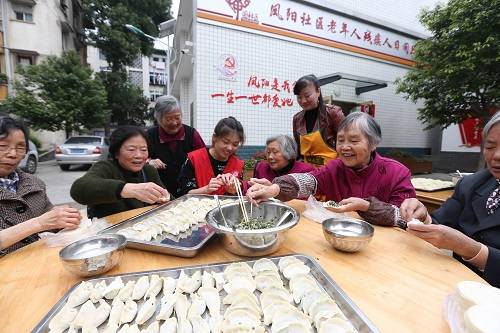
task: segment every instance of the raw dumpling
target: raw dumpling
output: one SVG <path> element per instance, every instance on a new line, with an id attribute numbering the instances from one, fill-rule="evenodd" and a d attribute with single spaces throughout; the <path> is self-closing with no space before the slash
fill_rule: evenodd
<path id="1" fill-rule="evenodd" d="M 104 297 L 104 293 L 106 289 L 107 285 L 105 280 L 103 280 L 95 285 L 92 290 L 89 297 L 92 302 L 95 303 L 97 302 Z"/>
<path id="2" fill-rule="evenodd" d="M 165 321 L 160 327 L 160 332 L 163 333 L 176 333 L 177 331 L 177 321 L 175 317 L 171 317 L 166 320 Z"/>
<path id="3" fill-rule="evenodd" d="M 140 325 L 144 324 L 154 313 L 156 309 L 156 298 L 148 298 L 144 303 L 138 312 L 136 320 L 136 323 Z"/>
<path id="4" fill-rule="evenodd" d="M 89 299 L 91 291 L 93 290 L 93 285 L 90 283 L 83 281 L 82 281 L 78 287 L 68 296 L 67 305 L 70 307 L 75 307 L 86 302 Z"/>
<path id="5" fill-rule="evenodd" d="M 285 278 L 290 279 L 294 276 L 298 274 L 306 274 L 310 272 L 310 268 L 303 263 L 301 262 L 299 263 L 293 263 L 285 267 L 283 271 L 283 276 L 284 274 Z"/>
<path id="6" fill-rule="evenodd" d="M 212 317 L 220 316 L 221 301 L 219 293 L 216 288 L 212 287 L 205 287 L 203 286 L 198 289 L 198 295 L 200 295 L 203 299 Z"/>
<path id="7" fill-rule="evenodd" d="M 110 300 L 115 298 L 119 292 L 124 286 L 122 279 L 119 277 L 117 277 L 109 284 L 104 293 L 104 297 L 107 299 L 111 299 Z"/>
<path id="8" fill-rule="evenodd" d="M 167 295 L 162 297 L 161 301 L 160 310 L 157 316 L 156 315 L 156 320 L 167 320 L 172 314 L 176 299 L 176 298 L 173 294 L 171 295 Z"/>
<path id="9" fill-rule="evenodd" d="M 67 305 L 65 305 L 51 320 L 49 323 L 49 329 L 53 332 L 62 332 L 68 328 L 78 313 L 78 310 Z"/>
<path id="10" fill-rule="evenodd" d="M 159 321 L 153 321 L 147 328 L 141 331 L 141 333 L 158 333 L 160 328 Z"/>
<path id="11" fill-rule="evenodd" d="M 175 293 L 177 294 L 174 294 L 176 299 L 175 302 L 175 310 L 177 319 L 179 322 L 188 320 L 187 319 L 187 315 L 190 304 L 188 300 L 187 299 L 186 295 L 179 293 Z"/>
<path id="12" fill-rule="evenodd" d="M 97 307 L 95 316 L 94 321 L 94 327 L 98 327 L 106 321 L 109 315 L 111 310 L 111 306 L 105 301 L 101 298 L 99 301 L 99 307 Z"/>
<path id="13" fill-rule="evenodd" d="M 119 322 L 120 324 L 129 323 L 133 320 L 137 313 L 138 306 L 136 302 L 131 299 L 127 299 L 129 300 L 126 300 L 125 305 L 121 313 Z"/>
<path id="14" fill-rule="evenodd" d="M 284 269 L 289 265 L 293 263 L 302 263 L 302 261 L 292 256 L 287 256 L 289 257 L 284 257 L 279 260 L 278 265 L 280 271 L 283 272 Z"/>
<path id="15" fill-rule="evenodd" d="M 269 259 L 265 258 L 263 258 L 256 261 L 253 266 L 253 275 L 257 275 L 260 272 L 266 271 L 270 270 L 278 272 L 278 268 L 274 262 Z"/>
<path id="16" fill-rule="evenodd" d="M 149 287 L 149 280 L 148 276 L 142 276 L 142 277 L 138 279 L 134 287 L 132 294 L 132 299 L 134 300 L 138 300 L 142 298 L 146 293 Z"/>
<path id="17" fill-rule="evenodd" d="M 91 300 L 88 300 L 81 306 L 79 311 L 72 324 L 76 328 L 81 328 L 83 327 L 85 323 L 93 323 L 94 321 L 95 316 L 96 312 L 96 309 Z"/>
<path id="18" fill-rule="evenodd" d="M 200 333 L 210 333 L 211 331 L 209 324 L 200 316 L 199 315 L 195 315 L 189 318 L 192 326 L 193 332 Z"/>
<path id="19" fill-rule="evenodd" d="M 156 297 L 157 294 L 161 291 L 163 287 L 163 283 L 159 276 L 160 275 L 154 274 L 151 276 L 151 280 L 149 286 L 149 287 L 144 297 L 145 299 L 147 298 Z"/>
<path id="20" fill-rule="evenodd" d="M 191 320 L 192 317 L 201 316 L 205 312 L 206 306 L 204 299 L 194 292 L 191 296 L 191 304 L 188 311 L 188 315 L 187 318 Z"/>
<path id="21" fill-rule="evenodd" d="M 211 273 L 204 271 L 202 277 L 202 286 L 205 287 L 215 287 L 215 280 Z"/>
<path id="22" fill-rule="evenodd" d="M 114 326 L 114 325 L 118 326 L 120 321 L 121 314 L 125 306 L 124 302 L 118 299 L 115 299 L 112 304 L 108 322 L 108 326 Z"/>
<path id="23" fill-rule="evenodd" d="M 176 287 L 177 281 L 177 280 L 171 277 L 162 277 L 163 285 L 163 294 L 166 295 L 170 295 L 174 293 Z"/>
<path id="24" fill-rule="evenodd" d="M 135 286 L 136 281 L 131 280 L 130 282 L 129 280 L 123 288 L 121 288 L 116 297 L 123 301 L 124 302 L 131 297 L 133 291 Z"/>

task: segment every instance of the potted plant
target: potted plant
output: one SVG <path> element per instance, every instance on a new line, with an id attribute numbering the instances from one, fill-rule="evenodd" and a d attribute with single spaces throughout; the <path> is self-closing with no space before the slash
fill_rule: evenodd
<path id="1" fill-rule="evenodd" d="M 398 161 L 402 164 L 406 166 L 410 170 L 412 174 L 432 173 L 432 161 L 416 157 L 407 152 L 402 151 L 398 150 L 391 150 L 384 154 L 386 156 L 393 159 Z"/>
<path id="2" fill-rule="evenodd" d="M 265 156 L 265 152 L 263 151 L 259 151 L 252 155 L 250 159 L 244 161 L 244 167 L 243 178 L 244 180 L 248 180 L 253 177 L 254 169 L 256 164 L 260 161 L 266 158 Z"/>

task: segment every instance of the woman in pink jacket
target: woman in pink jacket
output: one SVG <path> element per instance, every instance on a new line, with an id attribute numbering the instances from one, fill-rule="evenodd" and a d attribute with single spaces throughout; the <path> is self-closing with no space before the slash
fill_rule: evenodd
<path id="1" fill-rule="evenodd" d="M 380 127 L 371 116 L 360 112 L 355 112 L 348 115 L 339 125 L 337 137 L 337 150 L 339 158 L 331 161 L 325 166 L 305 174 L 290 174 L 275 178 L 271 185 L 256 184 L 247 191 L 247 195 L 251 200 L 260 201 L 272 197 L 285 201 L 297 198 L 306 198 L 310 195 L 325 195 L 327 200 L 339 201 L 342 206 L 338 209 L 339 212 L 356 211 L 365 219 L 374 224 L 389 225 L 396 225 L 400 224 L 398 207 L 406 198 L 414 198 L 416 194 L 410 180 L 411 174 L 408 168 L 394 160 L 380 156 L 375 150 L 381 139 L 381 132 Z"/>

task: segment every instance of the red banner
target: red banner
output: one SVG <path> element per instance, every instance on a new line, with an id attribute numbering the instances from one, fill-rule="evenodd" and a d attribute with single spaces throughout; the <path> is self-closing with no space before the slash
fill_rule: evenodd
<path id="1" fill-rule="evenodd" d="M 481 125 L 481 120 L 478 118 L 471 118 L 466 120 L 459 124 L 459 127 L 461 139 L 463 145 L 468 147 L 477 146 L 481 146 L 481 135 L 483 127 Z"/>

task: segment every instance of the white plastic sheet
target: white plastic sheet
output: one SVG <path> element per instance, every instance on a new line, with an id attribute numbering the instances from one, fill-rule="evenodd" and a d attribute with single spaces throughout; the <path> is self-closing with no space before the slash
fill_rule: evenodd
<path id="1" fill-rule="evenodd" d="M 325 220 L 331 218 L 338 218 L 347 216 L 345 213 L 336 213 L 329 210 L 323 207 L 322 202 L 318 202 L 311 194 L 308 199 L 306 203 L 306 208 L 302 215 L 309 219 L 318 223 L 322 223 Z"/>

